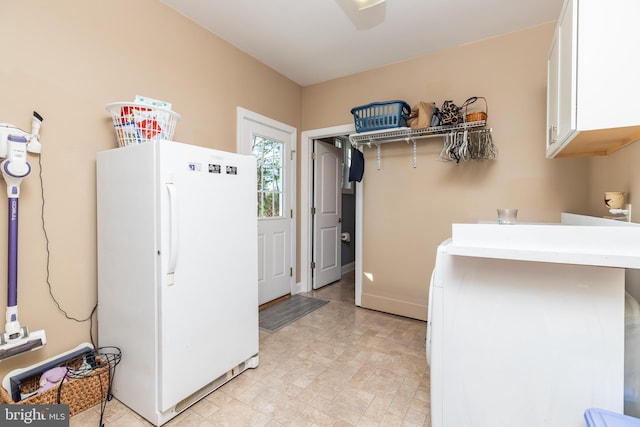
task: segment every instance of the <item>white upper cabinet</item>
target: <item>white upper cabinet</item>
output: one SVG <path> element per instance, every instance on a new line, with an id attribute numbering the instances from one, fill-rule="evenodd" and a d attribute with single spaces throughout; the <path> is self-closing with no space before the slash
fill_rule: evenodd
<path id="1" fill-rule="evenodd" d="M 548 59 L 547 124 L 546 157 L 606 155 L 640 139 L 640 30 L 638 23 L 640 16 L 640 0 L 565 0 L 557 25 Z"/>

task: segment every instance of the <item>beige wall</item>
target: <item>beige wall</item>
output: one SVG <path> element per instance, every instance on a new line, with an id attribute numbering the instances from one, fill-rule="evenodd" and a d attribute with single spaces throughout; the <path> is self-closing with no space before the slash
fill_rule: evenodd
<path id="1" fill-rule="evenodd" d="M 174 139 L 193 144 L 231 151 L 236 149 L 236 107 L 241 106 L 300 129 L 302 88 L 207 32 L 155 0 L 127 1 L 26 0 L 3 2 L 0 23 L 0 120 L 30 130 L 32 110 L 38 111 L 44 118 L 41 134 L 43 151 L 41 156 L 45 203 L 44 210 L 50 255 L 50 281 L 53 294 L 70 316 L 86 319 L 96 303 L 96 262 L 95 153 L 116 147 L 116 140 L 104 104 L 116 101 L 130 101 L 138 94 L 169 101 L 181 116 Z M 33 172 L 23 184 L 20 204 L 19 291 L 20 321 L 33 330 L 46 329 L 48 344 L 42 350 L 3 362 L 0 366 L 0 377 L 8 370 L 56 355 L 90 339 L 88 322 L 79 323 L 65 319 L 50 297 L 46 282 L 46 243 L 41 224 L 41 207 L 38 158 L 30 155 Z M 6 244 L 0 244 L 0 305 L 3 319 L 6 302 Z M 6 242 L 6 227 L 0 225 L 0 242 Z M 6 207 L 0 210 L 0 223 L 6 222 Z M 92 334 L 96 336 L 95 315 Z"/>
<path id="2" fill-rule="evenodd" d="M 410 102 L 451 99 L 459 103 L 471 95 L 485 96 L 489 102 L 489 121 L 499 152 L 498 160 L 454 165 L 438 161 L 441 139 L 419 141 L 418 168 L 411 168 L 411 148 L 401 143 L 384 145 L 382 171 L 375 170 L 375 150 L 366 149 L 367 167 L 364 182 L 364 270 L 373 275 L 374 282 L 364 281 L 364 301 L 370 306 L 422 319 L 426 316 L 427 286 L 437 244 L 450 234 L 451 223 L 494 219 L 496 206 L 518 206 L 521 221 L 558 221 L 560 211 L 600 214 L 600 192 L 612 187 L 632 192 L 640 183 L 638 172 L 631 172 L 640 155 L 637 147 L 604 159 L 544 159 L 546 57 L 553 30 L 553 24 L 429 55 L 413 60 L 302 89 L 154 0 L 96 2 L 27 0 L 4 3 L 0 17 L 0 46 L 5 56 L 0 63 L 0 120 L 30 129 L 31 112 L 36 109 L 45 119 L 42 130 L 42 169 L 45 203 L 44 211 L 50 255 L 50 281 L 53 293 L 71 317 L 88 318 L 96 302 L 95 152 L 117 146 L 104 104 L 130 100 L 137 94 L 168 100 L 182 116 L 174 138 L 183 142 L 235 151 L 237 105 L 288 124 L 302 131 L 352 123 L 350 108 L 376 100 L 404 99 Z M 20 320 L 32 329 L 46 329 L 49 344 L 42 350 L 1 363 L 0 374 L 57 354 L 90 339 L 88 322 L 79 323 L 65 319 L 48 294 L 46 262 L 47 246 L 41 225 L 41 208 L 38 158 L 30 156 L 34 172 L 24 183 L 21 194 L 19 296 Z M 3 284 L 0 288 L 0 310 L 4 310 L 6 296 Z M 6 241 L 6 227 L 0 227 L 0 241 Z M 0 278 L 5 277 L 7 267 L 0 261 Z M 6 247 L 0 244 L 0 259 L 6 259 Z M 0 222 L 6 221 L 6 212 L 0 209 Z"/>
<path id="3" fill-rule="evenodd" d="M 632 204 L 632 211 L 631 220 L 636 223 L 640 223 L 640 166 L 640 143 L 636 143 L 608 156 L 591 158 L 589 169 L 589 208 L 593 215 L 604 216 L 610 215 L 603 202 L 605 191 L 622 191 L 626 193 L 626 202 Z"/>
<path id="4" fill-rule="evenodd" d="M 469 96 L 484 96 L 488 101 L 490 126 L 499 151 L 498 158 L 492 161 L 473 161 L 456 165 L 440 161 L 439 155 L 443 142 L 440 138 L 425 139 L 418 142 L 417 169 L 412 168 L 411 146 L 402 142 L 382 145 L 382 169 L 376 171 L 376 150 L 365 148 L 366 167 L 364 176 L 363 271 L 373 278 L 363 277 L 363 306 L 425 320 L 429 281 L 437 245 L 450 235 L 452 223 L 496 219 L 496 207 L 519 207 L 519 220 L 558 222 L 562 211 L 588 213 L 588 159 L 545 159 L 546 60 L 555 24 L 550 24 L 432 54 L 413 60 L 305 88 L 303 92 L 303 130 L 315 129 L 352 122 L 350 108 L 374 101 L 403 99 L 412 105 L 420 100 L 440 103 L 450 98 L 460 105 Z"/>

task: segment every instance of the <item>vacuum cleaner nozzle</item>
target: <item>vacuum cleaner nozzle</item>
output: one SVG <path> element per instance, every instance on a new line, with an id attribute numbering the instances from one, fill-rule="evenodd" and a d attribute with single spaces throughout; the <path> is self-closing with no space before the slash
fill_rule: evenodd
<path id="1" fill-rule="evenodd" d="M 46 343 L 46 337 L 44 329 L 30 333 L 19 339 L 9 341 L 0 345 L 0 362 L 7 359 L 29 351 L 34 351 L 43 347 Z"/>

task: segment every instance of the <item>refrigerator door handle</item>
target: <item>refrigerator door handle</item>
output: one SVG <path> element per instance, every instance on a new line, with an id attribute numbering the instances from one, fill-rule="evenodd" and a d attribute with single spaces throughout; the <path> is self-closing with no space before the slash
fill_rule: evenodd
<path id="1" fill-rule="evenodd" d="M 178 214 L 176 189 L 173 183 L 167 183 L 166 185 L 169 195 L 169 204 L 170 210 L 169 214 L 170 220 L 170 234 L 169 232 L 170 240 L 169 245 L 170 249 L 168 269 L 167 273 L 168 277 L 168 284 L 172 286 L 177 261 L 178 243 L 178 220 L 177 216 Z"/>

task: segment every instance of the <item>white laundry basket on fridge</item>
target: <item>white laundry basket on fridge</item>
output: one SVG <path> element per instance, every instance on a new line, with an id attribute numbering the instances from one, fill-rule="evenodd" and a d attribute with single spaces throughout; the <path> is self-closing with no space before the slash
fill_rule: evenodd
<path id="1" fill-rule="evenodd" d="M 120 147 L 135 145 L 151 141 L 162 140 L 172 140 L 177 122 L 180 118 L 179 114 L 168 109 L 144 104 L 134 103 L 117 102 L 106 105 L 106 110 L 111 114 L 118 141 Z"/>

